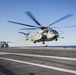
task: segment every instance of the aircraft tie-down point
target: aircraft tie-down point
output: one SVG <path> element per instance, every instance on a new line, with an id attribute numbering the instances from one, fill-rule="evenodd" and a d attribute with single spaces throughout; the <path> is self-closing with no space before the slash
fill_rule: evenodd
<path id="1" fill-rule="evenodd" d="M 40 31 L 36 32 L 36 34 L 32 36 L 29 37 L 29 33 L 30 35 L 29 31 L 28 33 L 22 32 L 18 32 L 25 35 L 26 35 L 26 40 L 30 40 L 35 43 L 38 42 L 43 42 L 41 43 L 45 44 L 45 41 L 51 41 L 56 40 L 57 41 L 59 37 L 60 33 L 59 35 L 58 31 L 53 29 L 54 28 L 65 28 L 72 27 L 76 27 L 76 26 L 72 26 L 58 27 L 49 27 L 60 21 L 72 16 L 72 14 L 69 14 L 65 16 L 50 24 L 46 26 L 45 27 L 40 24 L 35 18 L 32 14 L 32 13 L 28 11 L 28 12 L 25 13 L 39 26 L 37 26 L 31 25 L 17 22 L 12 21 L 8 21 L 8 22 L 20 25 L 26 26 L 29 28 L 24 28 L 20 30 L 31 30 L 40 29 Z M 62 38 L 63 38 L 63 37 L 62 36 Z"/>

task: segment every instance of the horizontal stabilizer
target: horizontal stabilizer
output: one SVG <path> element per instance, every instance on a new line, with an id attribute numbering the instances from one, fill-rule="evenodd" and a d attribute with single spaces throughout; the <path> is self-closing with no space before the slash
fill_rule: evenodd
<path id="1" fill-rule="evenodd" d="M 20 33 L 25 35 L 29 35 L 29 33 L 19 32 Z"/>

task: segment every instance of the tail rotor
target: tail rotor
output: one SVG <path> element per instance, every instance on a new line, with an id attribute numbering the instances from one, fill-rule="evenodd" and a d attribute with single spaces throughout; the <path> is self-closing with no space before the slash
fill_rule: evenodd
<path id="1" fill-rule="evenodd" d="M 30 34 L 29 30 L 27 33 L 23 32 L 18 32 L 21 34 L 25 35 L 26 39 L 26 41 L 29 40 L 29 37 L 28 37 Z"/>

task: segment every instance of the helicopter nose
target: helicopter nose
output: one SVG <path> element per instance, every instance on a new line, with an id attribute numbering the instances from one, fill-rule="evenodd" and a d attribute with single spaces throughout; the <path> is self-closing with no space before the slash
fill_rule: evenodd
<path id="1" fill-rule="evenodd" d="M 56 35 L 55 33 L 55 38 L 58 38 L 59 36 L 58 32 Z"/>

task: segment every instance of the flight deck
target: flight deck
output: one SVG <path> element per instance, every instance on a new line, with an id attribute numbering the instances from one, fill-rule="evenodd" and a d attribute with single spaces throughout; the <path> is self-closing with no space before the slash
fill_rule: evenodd
<path id="1" fill-rule="evenodd" d="M 76 49 L 65 49 L 67 48 L 61 49 L 42 49 L 40 48 L 41 49 L 36 48 L 38 49 L 30 49 L 32 48 L 28 49 L 14 48 L 0 48 L 0 75 L 76 75 Z"/>

